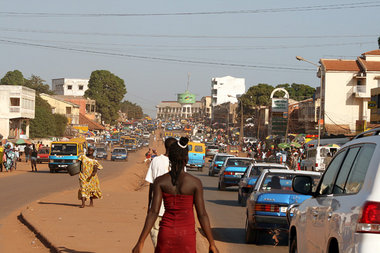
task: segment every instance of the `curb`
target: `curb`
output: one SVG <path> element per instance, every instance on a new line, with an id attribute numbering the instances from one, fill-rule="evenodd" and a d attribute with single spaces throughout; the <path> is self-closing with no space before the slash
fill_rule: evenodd
<path id="1" fill-rule="evenodd" d="M 41 241 L 43 245 L 49 249 L 50 249 L 50 252 L 54 253 L 58 253 L 61 251 L 42 233 L 29 221 L 28 220 L 23 213 L 24 212 L 20 212 L 20 215 L 16 218 L 23 224 L 31 231 L 35 234 L 37 238 Z"/>

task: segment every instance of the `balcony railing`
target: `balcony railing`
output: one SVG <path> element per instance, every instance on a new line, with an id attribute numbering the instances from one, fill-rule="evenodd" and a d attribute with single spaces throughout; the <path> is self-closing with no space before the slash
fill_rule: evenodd
<path id="1" fill-rule="evenodd" d="M 369 96 L 371 95 L 367 94 L 367 90 L 365 85 L 358 85 L 353 87 L 353 92 L 354 92 L 356 97 L 371 97 Z"/>
<path id="2" fill-rule="evenodd" d="M 10 113 L 19 113 L 20 111 L 20 106 L 10 106 Z"/>

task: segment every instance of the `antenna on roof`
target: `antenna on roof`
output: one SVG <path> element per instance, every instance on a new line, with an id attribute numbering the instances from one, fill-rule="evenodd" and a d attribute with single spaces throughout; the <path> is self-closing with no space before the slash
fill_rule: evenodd
<path id="1" fill-rule="evenodd" d="M 188 78 L 186 90 L 187 92 L 189 90 L 190 80 L 190 73 L 188 73 Z"/>

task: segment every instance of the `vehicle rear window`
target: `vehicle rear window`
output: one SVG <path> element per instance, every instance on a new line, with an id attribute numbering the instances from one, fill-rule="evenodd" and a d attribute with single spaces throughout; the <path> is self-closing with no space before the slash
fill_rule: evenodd
<path id="1" fill-rule="evenodd" d="M 260 176 L 263 170 L 266 169 L 285 169 L 287 168 L 281 167 L 277 167 L 267 166 L 269 167 L 261 166 L 255 166 L 251 169 L 250 173 L 248 177 Z"/>
<path id="2" fill-rule="evenodd" d="M 203 146 L 197 145 L 195 145 L 195 149 L 194 147 L 195 152 L 203 152 Z"/>
<path id="3" fill-rule="evenodd" d="M 231 156 L 222 156 L 218 155 L 215 159 L 215 161 L 224 161 L 229 157 Z"/>
<path id="4" fill-rule="evenodd" d="M 219 147 L 217 146 L 208 146 L 207 149 L 219 149 Z"/>
<path id="5" fill-rule="evenodd" d="M 274 191 L 278 192 L 279 191 L 289 191 L 293 192 L 292 187 L 292 181 L 293 177 L 297 174 L 294 174 L 268 173 L 265 177 L 260 189 L 260 190 L 268 192 Z M 313 187 L 315 187 L 319 181 L 319 177 L 317 176 L 311 176 L 313 179 Z"/>
<path id="6" fill-rule="evenodd" d="M 105 152 L 105 149 L 103 148 L 97 148 L 97 152 Z"/>
<path id="7" fill-rule="evenodd" d="M 126 153 L 126 150 L 122 149 L 115 149 L 114 152 L 117 153 Z"/>
<path id="8" fill-rule="evenodd" d="M 228 160 L 226 165 L 232 167 L 248 167 L 251 163 L 252 161 L 251 160 L 239 159 L 230 159 Z"/>

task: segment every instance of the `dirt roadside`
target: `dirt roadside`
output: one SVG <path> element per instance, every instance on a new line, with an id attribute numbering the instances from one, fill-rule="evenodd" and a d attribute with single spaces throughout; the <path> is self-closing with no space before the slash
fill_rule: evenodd
<path id="1" fill-rule="evenodd" d="M 80 209 L 76 191 L 66 191 L 50 195 L 28 205 L 22 209 L 22 216 L 43 235 L 47 238 L 52 245 L 61 252 L 127 252 L 131 250 L 137 240 L 143 226 L 147 209 L 147 185 L 144 180 L 147 167 L 142 161 L 146 150 L 142 149 L 129 157 L 129 161 L 125 165 L 125 173 L 114 179 L 101 182 L 101 186 L 105 199 L 95 201 L 95 207 Z M 30 231 L 17 220 L 19 212 L 15 212 L 5 219 L 4 224 L 0 229 L 0 252 L 34 252 L 38 253 L 49 252 Z M 207 252 L 207 241 L 199 234 L 199 224 L 196 229 L 197 233 L 197 244 L 198 252 Z M 145 243 L 144 252 L 153 252 L 153 247 L 149 237 Z M 155 144 L 159 153 L 163 153 L 163 144 Z"/>

